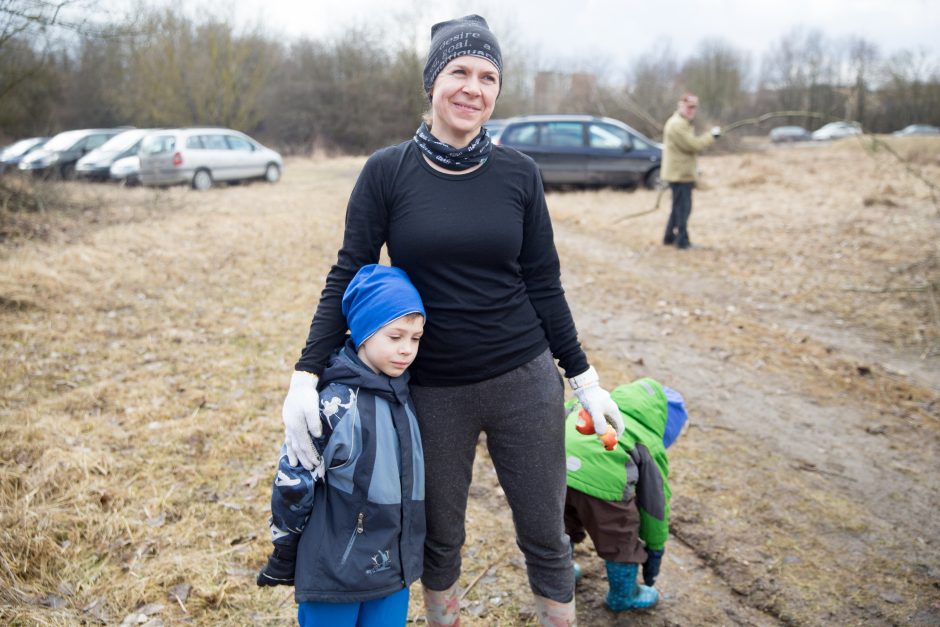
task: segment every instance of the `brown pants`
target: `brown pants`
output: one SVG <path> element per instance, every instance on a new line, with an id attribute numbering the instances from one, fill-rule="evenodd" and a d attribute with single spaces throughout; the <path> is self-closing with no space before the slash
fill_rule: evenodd
<path id="1" fill-rule="evenodd" d="M 580 492 L 567 487 L 564 515 L 565 530 L 574 544 L 584 541 L 586 531 L 593 541 L 597 554 L 607 561 L 618 563 L 645 563 L 647 556 L 644 543 L 639 539 L 640 516 L 634 497 L 627 501 L 605 501 Z"/>

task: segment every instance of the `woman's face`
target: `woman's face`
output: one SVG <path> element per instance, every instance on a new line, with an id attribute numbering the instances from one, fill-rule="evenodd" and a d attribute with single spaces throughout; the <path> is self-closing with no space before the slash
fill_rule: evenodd
<path id="1" fill-rule="evenodd" d="M 437 77 L 432 88 L 432 133 L 439 139 L 455 147 L 465 147 L 479 133 L 481 126 L 491 117 L 499 91 L 499 73 L 495 65 L 485 59 L 469 55 L 465 55 L 456 58 L 446 65 Z"/>

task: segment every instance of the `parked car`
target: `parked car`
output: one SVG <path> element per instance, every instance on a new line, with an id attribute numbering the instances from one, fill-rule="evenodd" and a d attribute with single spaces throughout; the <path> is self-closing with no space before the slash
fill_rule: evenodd
<path id="1" fill-rule="evenodd" d="M 47 176 L 57 176 L 63 179 L 73 179 L 75 175 L 75 165 L 79 158 L 103 144 L 109 139 L 127 129 L 123 128 L 114 128 L 110 129 L 87 129 L 67 131 L 55 135 L 39 149 L 32 151 L 19 162 L 18 168 L 24 171 Z"/>
<path id="2" fill-rule="evenodd" d="M 23 139 L 16 142 L 5 147 L 0 152 L 0 174 L 9 169 L 15 169 L 20 161 L 31 152 L 41 147 L 50 138 L 46 137 L 32 137 L 34 138 Z"/>
<path id="3" fill-rule="evenodd" d="M 620 121 L 609 118 L 581 115 L 532 115 L 508 119 L 496 143 L 514 148 L 532 157 L 538 165 L 545 185 L 625 186 L 644 185 L 652 189 L 658 185 L 662 150 L 662 146 Z"/>
<path id="4" fill-rule="evenodd" d="M 931 125 L 921 124 L 913 124 L 907 126 L 904 128 L 893 133 L 894 136 L 932 135 L 936 135 L 940 134 L 940 128 Z"/>
<path id="5" fill-rule="evenodd" d="M 115 135 L 99 147 L 80 158 L 77 162 L 75 169 L 78 177 L 102 181 L 109 180 L 111 166 L 117 160 L 122 158 L 136 155 L 143 138 L 154 129 L 130 129 Z"/>
<path id="6" fill-rule="evenodd" d="M 800 126 L 780 126 L 771 130 L 769 134 L 769 139 L 775 143 L 789 142 L 806 141 L 812 139 L 811 133 L 806 129 Z"/>
<path id="7" fill-rule="evenodd" d="M 812 133 L 812 140 L 829 140 L 863 134 L 860 124 L 856 122 L 846 121 L 839 121 L 826 124 Z"/>
<path id="8" fill-rule="evenodd" d="M 484 125 L 492 141 L 494 141 L 499 137 L 507 122 L 507 119 L 489 119 Z"/>
<path id="9" fill-rule="evenodd" d="M 114 161 L 109 169 L 109 178 L 123 185 L 136 185 L 140 184 L 140 161 L 138 153 Z"/>
<path id="10" fill-rule="evenodd" d="M 146 185 L 190 184 L 195 190 L 208 190 L 216 182 L 228 182 L 259 178 L 273 183 L 279 180 L 283 166 L 281 155 L 240 132 L 225 128 L 181 128 L 150 133 L 144 140 L 138 155 L 140 160 L 140 181 Z"/>

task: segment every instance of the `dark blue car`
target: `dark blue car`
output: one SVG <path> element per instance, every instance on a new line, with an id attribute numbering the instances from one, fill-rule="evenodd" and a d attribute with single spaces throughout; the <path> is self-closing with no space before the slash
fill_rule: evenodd
<path id="1" fill-rule="evenodd" d="M 544 184 L 548 186 L 574 185 L 579 186 L 619 186 L 634 187 L 642 185 L 652 189 L 658 186 L 663 147 L 622 122 L 610 118 L 581 115 L 532 115 L 508 119 L 496 143 L 514 148 L 532 157 L 539 166 Z"/>

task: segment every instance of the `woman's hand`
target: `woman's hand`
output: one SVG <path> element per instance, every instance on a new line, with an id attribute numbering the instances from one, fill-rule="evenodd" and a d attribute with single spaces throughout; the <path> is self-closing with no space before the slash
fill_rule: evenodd
<path id="1" fill-rule="evenodd" d="M 618 438 L 624 432 L 624 423 L 618 407 L 608 392 L 599 386 L 599 378 L 595 369 L 592 365 L 587 371 L 568 380 L 571 387 L 582 406 L 591 416 L 596 434 L 600 437 L 605 434 L 609 425 L 614 429 Z"/>
<path id="2" fill-rule="evenodd" d="M 282 408 L 282 417 L 285 427 L 285 443 L 288 460 L 291 466 L 297 466 L 298 462 L 306 469 L 312 471 L 322 465 L 322 459 L 314 447 L 311 436 L 318 437 L 322 436 L 322 425 L 319 415 L 319 397 L 316 389 L 318 377 L 312 373 L 296 371 L 292 374 L 289 389 Z"/>

